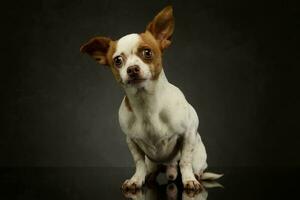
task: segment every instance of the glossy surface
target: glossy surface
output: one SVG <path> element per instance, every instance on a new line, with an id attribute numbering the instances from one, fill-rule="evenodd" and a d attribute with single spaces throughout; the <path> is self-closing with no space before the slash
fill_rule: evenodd
<path id="1" fill-rule="evenodd" d="M 73 168 L 0 168 L 0 199 L 49 199 L 54 200 L 67 199 L 104 200 L 109 199 L 113 200 L 122 199 L 144 199 L 148 200 L 165 199 L 184 199 L 188 200 L 223 199 L 285 199 L 296 194 L 299 186 L 298 180 L 299 176 L 298 169 L 284 168 L 271 169 L 265 168 L 238 168 L 214 169 L 211 171 L 222 172 L 226 175 L 218 181 L 224 186 L 208 183 L 204 184 L 207 188 L 199 193 L 188 193 L 183 191 L 179 180 L 173 183 L 167 183 L 161 174 L 158 178 L 158 183 L 147 186 L 134 194 L 130 193 L 123 193 L 120 188 L 122 182 L 132 174 L 133 169 L 127 168 L 99 168 L 95 167 Z M 293 199 L 298 198 L 296 195 Z"/>

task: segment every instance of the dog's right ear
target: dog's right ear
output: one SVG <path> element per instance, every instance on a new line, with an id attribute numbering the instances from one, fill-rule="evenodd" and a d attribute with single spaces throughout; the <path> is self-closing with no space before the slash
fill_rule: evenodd
<path id="1" fill-rule="evenodd" d="M 108 65 L 108 63 L 107 54 L 112 40 L 110 38 L 104 37 L 95 37 L 91 39 L 86 43 L 81 46 L 80 51 L 83 53 L 87 53 L 99 63 L 101 64 Z"/>

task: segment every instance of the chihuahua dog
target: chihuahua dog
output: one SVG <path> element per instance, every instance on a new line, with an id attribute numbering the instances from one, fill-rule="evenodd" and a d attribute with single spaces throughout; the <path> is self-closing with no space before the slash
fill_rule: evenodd
<path id="1" fill-rule="evenodd" d="M 96 60 L 100 64 L 109 66 L 115 78 L 125 91 L 125 96 L 119 109 L 119 121 L 121 129 L 125 133 L 128 146 L 134 160 L 136 168 L 134 175 L 123 183 L 122 188 L 128 190 L 141 188 L 148 176 L 156 174 L 161 165 L 165 166 L 167 179 L 172 181 L 176 179 L 178 173 L 176 169 L 180 169 L 183 184 L 184 188 L 192 190 L 199 190 L 201 187 L 200 180 L 205 179 L 218 179 L 221 175 L 203 171 L 208 167 L 206 161 L 207 157 L 205 148 L 197 131 L 199 122 L 197 114 L 193 107 L 188 103 L 180 89 L 170 83 L 167 79 L 162 66 L 162 53 L 171 43 L 171 39 L 174 29 L 174 20 L 172 7 L 168 6 L 158 13 L 154 18 L 147 26 L 145 32 L 137 34 L 135 33 L 126 35 L 115 41 L 106 37 L 96 37 L 92 38 L 86 43 L 81 46 L 81 52 L 86 53 Z"/>

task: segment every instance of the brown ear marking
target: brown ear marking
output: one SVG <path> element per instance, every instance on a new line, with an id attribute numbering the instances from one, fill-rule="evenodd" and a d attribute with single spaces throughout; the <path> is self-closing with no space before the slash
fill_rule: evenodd
<path id="1" fill-rule="evenodd" d="M 87 53 L 88 54 L 95 59 L 98 63 L 106 65 L 108 65 L 107 53 L 110 47 L 111 39 L 106 37 L 94 37 L 80 47 L 80 51 L 83 53 Z"/>
<path id="2" fill-rule="evenodd" d="M 155 16 L 153 20 L 149 23 L 146 29 L 148 31 L 152 34 L 159 43 L 162 50 L 168 47 L 171 43 L 171 39 L 174 29 L 174 23 L 173 10 L 172 6 L 167 6 Z"/>

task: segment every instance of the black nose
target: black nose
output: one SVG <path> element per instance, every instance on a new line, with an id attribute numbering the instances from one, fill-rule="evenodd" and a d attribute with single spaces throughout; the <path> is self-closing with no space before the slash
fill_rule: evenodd
<path id="1" fill-rule="evenodd" d="M 130 77 L 135 77 L 139 74 L 140 70 L 140 67 L 136 65 L 132 65 L 134 66 L 131 66 L 127 68 L 127 73 L 129 76 Z"/>

